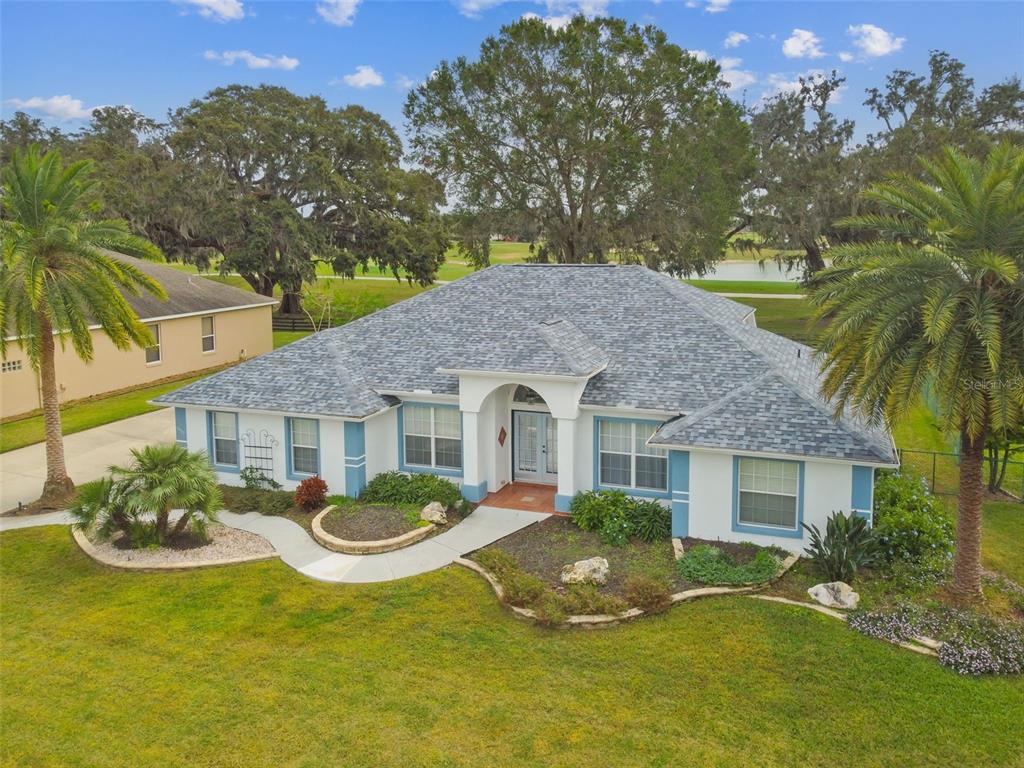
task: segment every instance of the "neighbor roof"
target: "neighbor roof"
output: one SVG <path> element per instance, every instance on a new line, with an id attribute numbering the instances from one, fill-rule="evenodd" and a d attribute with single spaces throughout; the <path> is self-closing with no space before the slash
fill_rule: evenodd
<path id="1" fill-rule="evenodd" d="M 162 301 L 146 291 L 138 295 L 124 294 L 127 301 L 139 317 L 143 320 L 195 313 L 264 305 L 276 304 L 278 300 L 167 266 L 164 264 L 140 259 L 120 254 L 110 254 L 115 258 L 133 265 L 162 285 L 168 294 L 168 300 Z"/>
<path id="2" fill-rule="evenodd" d="M 662 411 L 674 415 L 651 440 L 661 445 L 698 446 L 888 463 L 894 462 L 892 443 L 885 431 L 846 413 L 836 422 L 818 394 L 818 371 L 809 348 L 750 325 L 753 309 L 639 266 L 494 265 L 341 327 L 326 330 L 158 398 L 158 402 L 361 418 L 396 404 L 394 398 L 380 393 L 430 390 L 438 394 L 458 394 L 458 370 L 588 377 L 581 405 Z"/>

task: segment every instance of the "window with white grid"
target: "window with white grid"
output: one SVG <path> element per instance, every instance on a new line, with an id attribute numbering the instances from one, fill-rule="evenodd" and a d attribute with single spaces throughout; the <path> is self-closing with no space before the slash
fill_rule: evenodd
<path id="1" fill-rule="evenodd" d="M 456 407 L 405 404 L 403 408 L 403 420 L 405 459 L 407 465 L 457 470 L 462 468 L 461 414 Z"/>
<path id="2" fill-rule="evenodd" d="M 799 497 L 799 462 L 754 458 L 740 458 L 738 462 L 738 491 L 737 510 L 738 522 L 743 524 L 782 528 L 793 530 L 797 528 Z"/>
<path id="3" fill-rule="evenodd" d="M 599 485 L 645 490 L 668 491 L 668 453 L 665 449 L 649 446 L 645 443 L 654 433 L 657 425 L 638 422 L 598 420 L 599 438 Z"/>

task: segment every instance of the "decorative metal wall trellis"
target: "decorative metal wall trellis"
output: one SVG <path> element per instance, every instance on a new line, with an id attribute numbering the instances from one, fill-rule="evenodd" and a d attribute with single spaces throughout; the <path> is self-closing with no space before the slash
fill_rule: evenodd
<path id="1" fill-rule="evenodd" d="M 279 442 L 267 429 L 261 429 L 258 434 L 251 428 L 242 435 L 241 440 L 243 447 L 243 467 L 253 467 L 268 478 L 274 478 L 273 451 Z"/>

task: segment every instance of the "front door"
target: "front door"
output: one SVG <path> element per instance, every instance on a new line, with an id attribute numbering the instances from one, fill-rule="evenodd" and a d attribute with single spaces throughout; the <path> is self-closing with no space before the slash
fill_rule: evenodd
<path id="1" fill-rule="evenodd" d="M 557 424 L 550 414 L 540 412 L 522 411 L 513 411 L 514 428 L 513 433 L 514 453 L 513 460 L 513 480 L 546 483 L 557 483 Z"/>

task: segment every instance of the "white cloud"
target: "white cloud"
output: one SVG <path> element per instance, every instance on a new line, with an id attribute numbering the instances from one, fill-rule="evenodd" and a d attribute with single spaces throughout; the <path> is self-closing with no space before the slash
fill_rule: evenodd
<path id="1" fill-rule="evenodd" d="M 16 98 L 8 99 L 7 103 L 20 110 L 25 110 L 63 121 L 83 119 L 91 117 L 93 111 L 101 107 L 85 107 L 80 99 L 75 99 L 68 95 L 57 95 L 47 98 L 36 96 L 24 100 Z"/>
<path id="2" fill-rule="evenodd" d="M 194 6 L 202 17 L 224 22 L 243 19 L 245 13 L 242 0 L 180 0 L 190 6 Z"/>
<path id="3" fill-rule="evenodd" d="M 853 61 L 855 57 L 852 53 L 845 51 L 840 51 L 838 54 L 840 61 L 847 63 Z"/>
<path id="4" fill-rule="evenodd" d="M 733 31 L 724 39 L 724 48 L 735 48 L 744 43 L 749 41 L 750 37 L 746 34 L 741 32 Z"/>
<path id="5" fill-rule="evenodd" d="M 686 52 L 702 63 L 712 58 L 706 50 L 700 49 L 688 49 Z"/>
<path id="6" fill-rule="evenodd" d="M 316 5 L 317 12 L 323 20 L 332 25 L 343 27 L 353 25 L 356 13 L 361 0 L 323 0 Z"/>
<path id="7" fill-rule="evenodd" d="M 762 99 L 766 99 L 781 93 L 797 93 L 801 88 L 801 78 L 812 83 L 827 77 L 828 73 L 821 69 L 810 69 L 796 75 L 779 73 L 771 74 L 767 77 L 767 83 L 769 87 L 762 95 Z M 836 104 L 840 102 L 847 86 L 843 84 L 830 95 L 829 104 Z"/>
<path id="8" fill-rule="evenodd" d="M 718 60 L 721 69 L 720 76 L 728 85 L 728 90 L 732 91 L 741 90 L 757 82 L 757 77 L 753 72 L 741 69 L 742 63 L 742 59 L 733 57 L 724 57 Z"/>
<path id="9" fill-rule="evenodd" d="M 851 36 L 853 45 L 860 50 L 863 55 L 870 58 L 885 56 L 901 49 L 907 38 L 901 37 L 895 37 L 887 31 L 877 26 L 870 24 L 849 25 L 847 32 Z"/>
<path id="10" fill-rule="evenodd" d="M 704 10 L 708 13 L 718 13 L 726 11 L 732 0 L 707 0 L 707 4 Z"/>
<path id="11" fill-rule="evenodd" d="M 226 51 L 220 52 L 208 50 L 203 54 L 206 60 L 219 62 L 226 66 L 231 66 L 240 61 L 250 69 L 270 69 L 293 70 L 300 64 L 299 59 L 283 55 L 275 55 L 271 54 L 257 55 L 247 50 Z"/>
<path id="12" fill-rule="evenodd" d="M 380 86 L 384 84 L 384 77 L 370 65 L 361 65 L 357 67 L 355 72 L 345 75 L 341 78 L 330 81 L 331 85 L 343 84 L 352 87 L 361 89 Z"/>
<path id="13" fill-rule="evenodd" d="M 410 90 L 417 85 L 417 81 L 403 74 L 397 74 L 394 81 L 394 85 L 397 90 L 402 91 Z"/>
<path id="14" fill-rule="evenodd" d="M 544 6 L 546 13 L 542 18 L 540 14 L 530 12 L 523 14 L 523 18 L 541 18 L 553 28 L 563 28 L 574 15 L 582 15 L 588 18 L 605 15 L 607 11 L 610 0 L 532 0 L 535 5 Z M 463 15 L 472 18 L 479 18 L 483 12 L 515 0 L 452 0 Z"/>
<path id="15" fill-rule="evenodd" d="M 790 37 L 785 40 L 782 47 L 783 54 L 789 58 L 819 58 L 826 55 L 820 46 L 822 40 L 811 31 L 795 28 Z"/>

